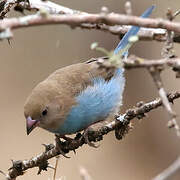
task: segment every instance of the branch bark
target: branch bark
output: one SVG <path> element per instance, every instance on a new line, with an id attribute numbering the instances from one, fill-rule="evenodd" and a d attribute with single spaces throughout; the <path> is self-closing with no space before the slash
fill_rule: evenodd
<path id="1" fill-rule="evenodd" d="M 173 175 L 179 170 L 180 170 L 180 157 L 178 157 L 170 166 L 154 178 L 151 180 L 165 180 L 172 176 Z"/>
<path id="2" fill-rule="evenodd" d="M 18 18 L 12 18 L 4 19 L 0 21 L 0 31 L 4 31 L 8 29 L 12 30 L 13 29 L 17 29 L 25 27 L 38 26 L 42 25 L 55 24 L 64 24 L 68 25 L 73 28 L 77 27 L 84 28 L 93 28 L 97 25 L 96 30 L 98 26 L 103 27 L 102 24 L 105 24 L 109 26 L 109 27 L 113 27 L 115 25 L 134 25 L 143 27 L 154 28 L 162 28 L 179 33 L 180 33 L 180 23 L 170 22 L 166 20 L 158 19 L 151 19 L 149 18 L 145 19 L 140 17 L 123 15 L 119 14 L 112 13 L 108 14 L 76 14 L 70 15 L 72 14 L 64 15 L 52 15 L 47 12 L 43 12 L 39 11 L 37 14 L 33 15 L 26 16 Z M 163 34 L 165 30 L 159 30 L 154 31 L 160 36 Z M 149 35 L 152 39 L 152 37 L 155 39 L 162 40 L 164 39 L 153 35 Z M 108 28 L 104 26 L 105 27 L 101 29 L 103 30 L 107 30 Z M 146 35 L 143 36 L 147 37 L 147 33 L 143 33 Z M 153 32 L 151 29 L 152 34 L 153 34 L 154 29 Z"/>
<path id="3" fill-rule="evenodd" d="M 148 68 L 153 66 L 154 67 L 159 67 L 163 68 L 167 66 L 171 67 L 175 70 L 178 71 L 178 68 L 180 71 L 180 58 L 176 57 L 177 58 L 166 59 L 162 59 L 150 60 L 138 57 L 134 55 L 132 55 L 130 56 L 126 59 L 122 62 L 124 62 L 124 66 L 126 69 L 139 68 Z"/>

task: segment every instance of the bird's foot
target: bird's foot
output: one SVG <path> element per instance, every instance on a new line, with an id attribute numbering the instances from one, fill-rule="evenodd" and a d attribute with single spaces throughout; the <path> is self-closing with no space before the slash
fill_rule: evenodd
<path id="1" fill-rule="evenodd" d="M 61 154 L 65 157 L 67 158 L 71 158 L 68 156 L 67 157 L 65 153 L 62 149 L 62 143 L 60 139 L 61 137 L 57 135 L 55 135 L 55 144 L 56 142 L 55 146 L 56 148 L 60 153 Z"/>
<path id="2" fill-rule="evenodd" d="M 61 137 L 63 139 L 69 143 L 70 143 L 75 139 L 65 136 L 65 135 Z M 75 148 L 73 151 L 75 155 L 76 153 Z"/>
<path id="3" fill-rule="evenodd" d="M 90 142 L 89 139 L 89 133 L 92 132 L 93 132 L 93 128 L 89 127 L 88 128 L 84 130 L 83 136 L 85 140 L 85 144 L 86 143 L 90 146 L 94 148 L 98 148 L 99 146 L 100 145 L 95 145 L 95 143 Z"/>

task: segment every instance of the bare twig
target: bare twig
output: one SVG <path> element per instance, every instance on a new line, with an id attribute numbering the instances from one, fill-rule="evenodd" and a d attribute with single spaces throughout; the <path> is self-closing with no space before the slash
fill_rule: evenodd
<path id="1" fill-rule="evenodd" d="M 23 2 L 19 3 L 20 6 L 25 9 L 30 11 L 34 9 L 37 10 L 45 9 L 48 13 L 53 14 L 86 14 L 88 13 L 77 10 L 71 9 L 49 1 L 33 0 L 29 0 L 30 4 L 25 3 Z M 126 26 L 111 26 L 99 24 L 97 26 L 96 24 L 94 25 L 87 23 L 82 25 L 81 24 L 81 28 L 88 29 L 93 29 L 100 30 L 104 31 L 109 32 L 115 35 L 122 35 L 126 33 L 130 27 Z M 165 41 L 165 37 L 166 31 L 163 29 L 150 29 L 144 28 L 143 30 L 142 28 L 138 34 L 138 35 L 141 40 L 150 40 Z M 128 0 L 125 5 L 125 8 L 126 12 L 128 15 L 132 15 L 132 9 L 131 4 Z M 175 33 L 174 42 L 180 42 L 179 37 L 180 37 L 177 33 L 176 35 Z"/>
<path id="2" fill-rule="evenodd" d="M 132 5 L 130 1 L 126 1 L 125 6 L 125 11 L 127 15 L 132 15 Z"/>
<path id="3" fill-rule="evenodd" d="M 164 44 L 164 47 L 162 49 L 162 55 L 163 57 L 169 59 L 167 58 L 175 57 L 174 46 L 173 40 L 174 36 L 174 32 L 169 30 L 167 30 L 166 35 L 166 40 Z M 167 19 L 170 21 L 174 21 L 172 20 L 177 16 L 174 16 L 172 10 L 169 8 L 166 14 L 167 15 Z"/>
<path id="4" fill-rule="evenodd" d="M 81 178 L 83 180 L 92 180 L 91 176 L 89 174 L 85 168 L 81 166 L 79 169 Z"/>
<path id="5" fill-rule="evenodd" d="M 27 6 L 23 4 L 25 3 L 20 3 L 23 7 L 24 8 L 31 11 L 32 9 L 41 10 L 39 9 L 44 9 L 50 13 L 51 14 L 86 14 L 88 13 L 77 10 L 71 9 L 49 1 L 33 0 L 29 0 L 30 4 L 30 6 Z M 138 35 L 140 39 L 150 40 L 165 41 L 166 38 L 165 37 L 166 31 L 163 29 L 146 29 L 145 27 L 143 31 L 142 28 L 138 34 Z M 125 34 L 128 30 L 131 27 L 123 26 L 114 26 L 116 27 L 108 26 L 106 24 L 106 26 L 99 24 L 100 25 L 85 24 L 87 25 L 82 25 L 81 29 L 82 28 L 91 29 L 102 30 L 107 31 L 113 34 L 120 35 Z M 127 1 L 125 4 L 125 10 L 128 15 L 132 15 L 132 6 L 130 1 Z M 175 34 L 174 37 L 174 42 L 180 42 L 180 36 L 179 34 Z M 174 17 L 175 17 L 179 14 L 178 11 L 174 13 Z"/>
<path id="6" fill-rule="evenodd" d="M 9 28 L 10 29 L 16 29 L 26 27 L 43 25 L 54 24 L 64 24 L 68 25 L 72 27 L 79 27 L 84 28 L 86 24 L 88 24 L 97 25 L 102 23 L 108 25 L 112 26 L 115 25 L 133 25 L 146 27 L 157 28 L 165 28 L 165 29 L 174 31 L 180 33 L 180 23 L 170 22 L 166 20 L 158 19 L 151 19 L 149 18 L 145 19 L 140 17 L 123 15 L 119 14 L 111 13 L 106 15 L 98 14 L 84 14 L 62 15 L 51 15 L 47 13 L 43 13 L 39 13 L 34 15 L 24 16 L 26 17 L 14 18 L 4 19 L 0 21 L 0 31 L 3 31 Z"/>
<path id="7" fill-rule="evenodd" d="M 172 109 L 170 104 L 167 98 L 165 89 L 164 89 L 162 81 L 160 74 L 163 69 L 164 68 L 160 67 L 156 66 L 158 67 L 150 67 L 149 70 L 150 73 L 158 90 L 160 96 L 162 100 L 164 106 L 169 116 L 169 120 L 168 125 L 169 128 L 174 128 L 176 131 L 177 136 L 180 137 L 180 129 L 176 121 L 176 114 Z M 164 57 L 164 61 L 165 63 L 167 59 L 168 61 L 170 57 L 171 58 L 175 57 L 174 51 L 173 40 L 174 32 L 171 30 L 167 29 L 166 40 L 164 46 L 162 50 L 162 56 Z M 166 14 L 169 21 L 169 22 L 173 22 L 172 21 L 175 16 L 173 16 L 173 13 L 171 9 L 168 9 L 167 14 Z"/>
<path id="8" fill-rule="evenodd" d="M 5 176 L 7 175 L 2 171 L 0 169 L 0 174 L 4 175 Z"/>
<path id="9" fill-rule="evenodd" d="M 37 10 L 43 10 L 49 13 L 50 14 L 72 14 L 70 15 L 77 14 L 81 15 L 84 14 L 88 14 L 88 13 L 68 8 L 55 3 L 49 1 L 33 0 L 29 0 L 29 4 L 28 2 L 23 2 L 15 0 L 9 0 L 11 3 L 11 7 L 15 5 L 19 6 L 23 9 L 30 10 L 28 11 Z M 97 30 L 109 32 L 115 35 L 122 35 L 126 33 L 130 27 L 128 26 L 115 26 L 104 24 L 100 24 L 97 22 L 92 24 L 91 22 L 87 22 L 84 24 L 79 25 L 79 27 L 86 29 L 95 29 Z M 166 39 L 165 34 L 166 34 L 164 29 L 150 29 L 144 28 L 143 30 L 142 28 L 138 34 L 141 40 L 150 40 L 165 41 Z M 180 34 L 175 32 L 173 40 L 175 42 L 180 42 Z M 6 11 L 5 15 L 12 8 L 5 8 L 3 4 L 4 2 L 5 4 L 6 0 L 3 0 L 2 6 L 2 14 L 5 10 Z M 30 24 L 26 26 L 33 26 L 33 24 Z M 20 28 L 23 26 L 19 25 L 20 26 L 15 28 Z M 69 23 L 64 22 L 64 24 L 68 24 L 69 26 Z M 161 25 L 161 20 L 156 24 L 160 23 Z M 75 24 L 72 21 L 71 24 Z M 48 21 L 47 24 L 49 24 L 49 23 Z M 51 24 L 54 24 L 52 23 L 54 22 L 50 23 Z M 61 24 L 61 22 L 58 23 Z M 175 15 L 176 17 L 176 12 Z M 30 16 L 29 19 L 31 18 Z M 2 28 L 1 31 L 3 30 Z"/>
<path id="10" fill-rule="evenodd" d="M 60 156 L 56 156 L 56 161 L 54 170 L 53 179 L 54 180 L 56 180 L 56 174 L 59 160 Z"/>
<path id="11" fill-rule="evenodd" d="M 158 90 L 158 91 L 163 103 L 163 105 L 165 108 L 169 116 L 169 120 L 168 125 L 169 128 L 175 128 L 177 136 L 180 137 L 180 129 L 176 121 L 176 114 L 172 109 L 167 97 L 167 94 L 164 89 L 162 81 L 160 75 L 160 71 L 162 70 L 160 70 L 156 67 L 157 68 L 153 67 L 150 67 L 149 70 L 150 73 Z"/>
<path id="12" fill-rule="evenodd" d="M 16 0 L 2 0 L 0 4 L 0 17 L 2 20 L 9 11 L 10 11 L 13 6 L 16 6 L 22 9 L 22 10 L 26 10 L 25 9 L 30 11 L 35 10 L 42 10 L 42 9 L 47 11 L 48 13 L 53 14 L 76 14 L 76 13 L 80 14 L 80 13 L 84 14 L 86 12 L 83 12 L 76 10 L 71 9 L 60 5 L 52 2 L 51 1 L 33 0 L 26 0 L 22 1 Z"/>
<path id="13" fill-rule="evenodd" d="M 126 113 L 121 116 L 117 116 L 116 119 L 107 125 L 101 127 L 96 131 L 95 131 L 91 134 L 89 134 L 89 140 L 94 142 L 102 140 L 103 136 L 117 128 L 121 129 L 121 140 L 127 132 L 128 125 L 131 120 L 136 117 L 139 118 L 143 118 L 145 113 L 146 113 L 161 106 L 162 106 L 162 102 L 161 98 L 157 98 L 157 99 L 151 102 L 143 104 L 140 106 L 127 110 Z M 14 166 L 9 169 L 9 172 L 6 177 L 7 180 L 11 180 L 16 178 L 18 176 L 23 175 L 24 171 L 25 171 L 30 168 L 36 167 L 40 167 L 46 169 L 48 168 L 44 165 L 48 165 L 47 160 L 52 158 L 55 157 L 61 153 L 57 151 L 57 150 L 52 144 L 51 147 L 48 151 L 44 152 L 29 160 L 19 161 L 14 161 L 13 165 Z M 78 148 L 85 144 L 85 141 L 83 137 L 79 133 L 71 142 L 67 141 L 63 142 L 62 145 L 62 150 L 66 153 L 70 152 L 68 151 L 73 151 Z M 176 92 L 168 95 L 168 98 L 169 102 L 173 102 L 175 99 L 180 98 L 180 92 Z M 120 121 L 118 120 L 121 119 Z"/>
<path id="14" fill-rule="evenodd" d="M 180 157 L 178 157 L 170 166 L 154 178 L 151 180 L 165 180 L 172 176 L 173 175 L 179 170 L 180 170 Z"/>
<path id="15" fill-rule="evenodd" d="M 180 14 L 180 10 L 177 10 L 173 15 L 173 19 Z"/>
<path id="16" fill-rule="evenodd" d="M 31 11 L 33 9 L 38 10 L 42 10 L 42 9 L 47 11 L 48 13 L 53 14 L 85 14 L 87 13 L 77 10 L 71 9 L 61 5 L 55 3 L 50 1 L 34 0 L 29 0 L 29 4 L 22 2 L 18 4 L 22 6 L 22 8 L 24 8 Z"/>
<path id="17" fill-rule="evenodd" d="M 180 58 L 176 57 L 177 58 L 165 59 L 158 59 L 154 60 L 146 59 L 139 57 L 138 57 L 134 55 L 130 55 L 129 57 L 123 60 L 123 65 L 126 70 L 132 69 L 135 68 L 146 68 L 155 67 L 161 69 L 167 68 L 168 67 L 172 68 L 175 72 L 179 72 L 180 70 Z M 111 66 L 111 65 L 108 60 L 107 62 L 108 57 L 102 57 L 98 58 L 93 58 L 88 61 L 97 60 L 98 63 L 103 66 Z"/>
<path id="18" fill-rule="evenodd" d="M 0 19 L 3 19 L 10 10 L 16 3 L 17 5 L 18 0 L 2 0 L 0 3 Z"/>
<path id="19" fill-rule="evenodd" d="M 130 56 L 123 61 L 124 62 L 124 66 L 126 69 L 139 68 L 143 68 L 158 67 L 163 69 L 164 68 L 167 66 L 171 67 L 176 71 L 180 70 L 180 58 L 164 59 L 162 59 L 150 60 L 142 58 L 132 55 Z"/>

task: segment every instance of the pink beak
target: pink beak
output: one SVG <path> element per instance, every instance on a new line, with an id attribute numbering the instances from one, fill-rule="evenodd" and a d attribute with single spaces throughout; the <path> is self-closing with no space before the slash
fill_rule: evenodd
<path id="1" fill-rule="evenodd" d="M 36 124 L 40 121 L 36 120 L 33 120 L 30 116 L 28 118 L 27 116 L 26 123 L 27 131 L 27 135 L 29 135 L 33 129 L 38 125 Z"/>

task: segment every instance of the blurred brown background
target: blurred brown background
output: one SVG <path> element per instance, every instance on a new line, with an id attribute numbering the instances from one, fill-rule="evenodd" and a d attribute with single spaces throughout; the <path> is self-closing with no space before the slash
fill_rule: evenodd
<path id="1" fill-rule="evenodd" d="M 46 77 L 52 72 L 58 68 L 95 57 L 103 55 L 90 50 L 90 43 L 97 41 L 102 46 L 110 50 L 115 47 L 118 42 L 118 37 L 107 33 L 77 29 L 73 30 L 67 26 L 57 25 L 53 26 L 35 27 L 14 31 L 14 38 L 9 46 L 8 42 L 4 41 L 0 43 L 1 54 L 0 79 L 1 84 L 0 89 L 0 105 L 1 109 L 0 114 L 1 119 L 0 130 L 0 169 L 6 171 L 11 165 L 11 159 L 28 159 L 43 151 L 42 143 L 49 143 L 54 141 L 54 135 L 40 129 L 36 129 L 30 136 L 26 136 L 25 119 L 23 115 L 23 105 L 27 96 L 35 85 Z M 58 170 L 57 178 L 63 177 L 67 180 L 79 180 L 79 166 L 85 167 L 93 178 L 95 180 L 107 180 L 111 179 L 134 180 L 149 180 L 160 172 L 175 160 L 180 153 L 180 141 L 172 130 L 167 129 L 166 124 L 168 119 L 167 114 L 162 108 L 160 108 L 150 113 L 148 118 L 144 119 L 140 122 L 136 120 L 134 122 L 135 128 L 121 141 L 116 140 L 113 133 L 106 136 L 102 142 L 100 148 L 96 149 L 84 146 L 77 151 L 77 155 L 69 154 L 70 159 L 61 158 Z M 156 89 L 149 74 L 144 70 L 132 70 L 126 72 L 127 82 L 124 97 L 124 105 L 121 112 L 134 105 L 140 100 L 149 101 L 158 96 Z M 124 6 L 125 0 L 103 0 L 99 1 L 95 0 L 80 0 L 72 1 L 63 0 L 55 2 L 71 8 L 89 12 L 100 12 L 101 6 L 107 6 L 109 10 L 119 13 L 124 13 Z M 180 8 L 180 0 L 171 1 L 163 0 L 153 1 L 155 0 L 143 1 L 137 0 L 132 2 L 134 14 L 139 15 L 148 7 L 152 4 L 156 4 L 157 8 L 151 17 L 164 17 L 168 7 L 171 7 L 174 11 Z M 162 43 L 152 42 L 138 42 L 130 51 L 139 56 L 149 58 L 160 58 Z M 175 79 L 174 73 L 168 70 L 163 73 L 164 83 L 167 91 L 174 91 L 180 89 L 179 81 Z M 44 172 L 39 176 L 36 175 L 38 169 L 33 169 L 28 171 L 25 175 L 18 178 L 29 180 L 35 179 L 40 180 L 52 179 L 53 171 Z M 180 116 L 180 100 L 177 100 L 173 108 Z M 178 44 L 175 46 L 177 55 L 179 55 L 180 48 Z M 175 180 L 180 178 L 180 173 L 170 178 Z M 50 161 L 53 165 L 55 160 Z M 0 179 L 4 178 L 0 176 Z"/>

